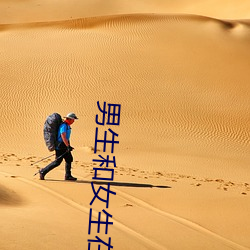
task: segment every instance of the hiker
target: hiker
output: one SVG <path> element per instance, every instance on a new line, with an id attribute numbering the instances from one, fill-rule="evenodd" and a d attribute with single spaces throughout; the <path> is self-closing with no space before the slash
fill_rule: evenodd
<path id="1" fill-rule="evenodd" d="M 40 180 L 44 180 L 45 175 L 50 171 L 61 164 L 64 158 L 65 162 L 65 180 L 74 181 L 78 180 L 77 179 L 71 175 L 71 164 L 73 161 L 73 157 L 71 153 L 71 152 L 74 148 L 70 146 L 70 141 L 71 129 L 70 125 L 72 125 L 77 117 L 74 113 L 69 113 L 65 118 L 66 118 L 62 124 L 60 126 L 58 130 L 57 143 L 57 145 L 55 149 L 56 153 L 56 160 L 51 163 L 44 168 L 39 171 L 40 176 Z"/>

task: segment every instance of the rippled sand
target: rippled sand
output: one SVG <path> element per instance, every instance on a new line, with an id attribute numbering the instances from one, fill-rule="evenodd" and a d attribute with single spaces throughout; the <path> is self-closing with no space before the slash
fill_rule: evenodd
<path id="1" fill-rule="evenodd" d="M 151 8 L 155 14 L 146 13 L 150 3 L 134 5 L 134 11 L 128 12 L 121 0 L 115 8 L 101 8 L 90 17 L 84 12 L 79 18 L 79 9 L 72 7 L 72 12 L 63 12 L 67 2 L 62 1 L 62 10 L 51 19 L 50 12 L 41 13 L 49 6 L 46 0 L 42 6 L 31 5 L 35 13 L 40 8 L 39 15 L 24 15 L 25 11 L 12 19 L 5 13 L 5 20 L 0 23 L 1 82 L 0 100 L 2 123 L 0 134 L 1 139 L 0 156 L 0 203 L 1 215 L 0 244 L 0 249 L 55 249 L 74 249 L 87 248 L 87 240 L 95 235 L 87 236 L 90 203 L 92 197 L 91 182 L 93 174 L 93 159 L 99 156 L 93 153 L 96 123 L 95 116 L 100 113 L 96 101 L 121 104 L 121 125 L 111 127 L 119 136 L 119 145 L 115 145 L 117 167 L 112 188 L 117 194 L 111 201 L 110 211 L 113 216 L 114 226 L 109 230 L 115 249 L 249 249 L 249 194 L 250 131 L 249 127 L 250 101 L 249 67 L 250 55 L 250 23 L 241 4 L 231 15 L 231 20 L 225 19 L 226 11 L 220 15 L 214 10 L 212 17 L 196 15 L 211 11 L 205 4 L 199 9 L 197 4 L 187 6 L 181 3 L 169 5 L 170 10 L 179 9 L 183 14 L 163 14 L 170 3 L 165 3 L 160 14 L 161 2 L 155 2 Z M 64 170 L 63 165 L 49 174 L 46 181 L 40 181 L 34 173 L 47 164 L 49 160 L 30 166 L 36 161 L 50 154 L 45 147 L 42 131 L 44 121 L 49 114 L 56 112 L 65 115 L 71 111 L 75 112 L 80 119 L 72 125 L 72 144 L 75 148 L 73 171 L 80 181 L 74 184 L 63 182 Z M 13 12 L 18 5 L 21 10 L 26 3 L 12 4 L 8 5 Z M 95 215 L 103 208 L 101 203 L 94 207 Z M 1 2 L 0 7 L 7 8 L 7 2 Z M 110 126 L 104 126 L 99 133 L 107 130 Z M 108 235 L 101 234 L 106 240 Z M 72 18 L 65 15 L 72 13 Z"/>

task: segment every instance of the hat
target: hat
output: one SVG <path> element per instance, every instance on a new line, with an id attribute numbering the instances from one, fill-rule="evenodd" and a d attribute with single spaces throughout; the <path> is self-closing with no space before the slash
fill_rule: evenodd
<path id="1" fill-rule="evenodd" d="M 76 113 L 68 113 L 66 117 L 63 118 L 75 119 L 79 119 L 78 118 L 75 114 Z"/>

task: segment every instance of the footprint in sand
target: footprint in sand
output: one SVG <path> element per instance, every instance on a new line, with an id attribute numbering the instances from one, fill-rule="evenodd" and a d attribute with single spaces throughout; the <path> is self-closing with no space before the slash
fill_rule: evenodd
<path id="1" fill-rule="evenodd" d="M 133 207 L 133 205 L 128 203 L 127 203 L 123 206 L 126 207 Z"/>

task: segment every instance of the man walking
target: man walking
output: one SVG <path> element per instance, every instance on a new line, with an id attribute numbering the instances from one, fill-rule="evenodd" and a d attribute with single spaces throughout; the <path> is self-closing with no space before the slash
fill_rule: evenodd
<path id="1" fill-rule="evenodd" d="M 39 171 L 40 176 L 40 180 L 44 180 L 45 175 L 50 171 L 61 164 L 64 158 L 65 162 L 65 180 L 71 181 L 75 181 L 78 179 L 71 175 L 71 165 L 73 161 L 73 157 L 71 153 L 73 149 L 70 145 L 70 141 L 71 129 L 70 125 L 72 125 L 77 117 L 74 113 L 69 113 L 65 118 L 66 118 L 62 124 L 60 126 L 58 130 L 58 138 L 57 136 L 58 145 L 55 150 L 56 152 L 56 160 L 51 163 L 44 168 Z"/>

